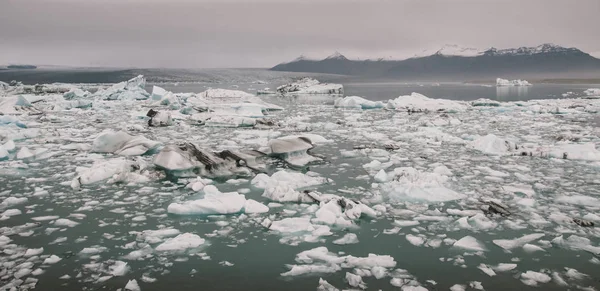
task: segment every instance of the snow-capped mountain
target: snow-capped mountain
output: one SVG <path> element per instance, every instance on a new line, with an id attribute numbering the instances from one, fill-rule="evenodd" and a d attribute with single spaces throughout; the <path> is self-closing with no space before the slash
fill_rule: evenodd
<path id="1" fill-rule="evenodd" d="M 387 78 L 416 79 L 430 79 L 443 80 L 471 78 L 496 78 L 500 76 L 515 78 L 522 78 L 526 76 L 572 77 L 579 72 L 581 76 L 600 73 L 600 60 L 576 48 L 568 48 L 553 44 L 542 44 L 538 46 L 501 49 L 493 48 L 479 49 L 454 45 L 445 45 L 439 48 L 423 51 L 410 58 L 402 60 L 392 60 L 385 58 L 362 60 L 352 60 L 337 52 L 321 60 L 316 60 L 300 58 L 288 63 L 281 63 L 270 70 L 283 71 L 325 73 Z"/>
<path id="2" fill-rule="evenodd" d="M 325 60 L 349 60 L 346 57 L 337 51 L 325 58 Z"/>
<path id="3" fill-rule="evenodd" d="M 485 51 L 476 48 L 464 47 L 454 44 L 446 44 L 440 48 L 434 49 L 423 50 L 423 51 L 415 55 L 413 58 L 425 57 L 433 55 L 452 56 L 472 57 L 482 55 Z"/>

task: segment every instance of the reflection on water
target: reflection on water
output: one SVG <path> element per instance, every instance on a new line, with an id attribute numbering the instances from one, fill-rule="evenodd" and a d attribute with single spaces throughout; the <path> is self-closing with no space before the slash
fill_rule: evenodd
<path id="1" fill-rule="evenodd" d="M 527 98 L 528 94 L 529 86 L 497 86 L 496 89 L 496 100 L 501 101 L 507 101 L 522 100 Z"/>

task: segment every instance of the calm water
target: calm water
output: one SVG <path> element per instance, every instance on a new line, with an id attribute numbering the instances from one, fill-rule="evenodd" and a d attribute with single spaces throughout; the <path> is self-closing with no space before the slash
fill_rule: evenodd
<path id="1" fill-rule="evenodd" d="M 384 101 L 415 92 L 422 94 L 431 98 L 457 100 L 475 100 L 481 98 L 503 101 L 522 101 L 536 99 L 548 99 L 565 98 L 564 93 L 573 92 L 572 97 L 581 96 L 583 91 L 587 89 L 600 87 L 598 84 L 537 84 L 527 87 L 499 87 L 488 85 L 453 83 L 412 83 L 348 82 L 341 80 L 334 80 L 344 85 L 345 96 L 360 96 L 370 100 L 379 101 Z M 278 82 L 269 84 L 233 84 L 223 83 L 219 84 L 209 83 L 180 83 L 175 86 L 171 83 L 160 84 L 161 87 L 174 92 L 197 92 L 212 88 L 236 89 L 253 92 L 267 88 L 273 90 L 283 83 Z M 151 86 L 148 86 L 148 91 L 151 91 Z"/>
<path id="2" fill-rule="evenodd" d="M 377 158 L 368 156 L 343 158 L 340 153 L 356 146 L 378 142 L 371 134 L 386 135 L 401 145 L 393 167 L 414 167 L 427 172 L 440 163 L 448 166 L 455 173 L 450 184 L 454 191 L 469 193 L 470 199 L 441 203 L 414 203 L 410 201 L 391 205 L 389 212 L 376 219 L 360 219 L 357 229 L 332 229 L 333 235 L 317 243 L 302 243 L 294 247 L 280 242 L 281 237 L 266 230 L 260 223 L 267 215 L 285 216 L 282 210 L 301 210 L 300 206 L 289 204 L 282 208 L 272 208 L 269 214 L 251 216 L 243 219 L 238 215 L 206 217 L 169 215 L 165 212 L 168 205 L 178 199 L 190 199 L 197 196 L 181 182 L 163 179 L 135 185 L 97 183 L 77 192 L 68 187 L 77 166 L 90 166 L 94 160 L 113 158 L 111 154 L 96 156 L 84 151 L 62 151 L 59 147 L 74 140 L 91 144 L 94 136 L 105 128 L 119 129 L 131 124 L 145 125 L 145 121 L 130 115 L 134 111 L 145 111 L 146 107 L 128 104 L 123 106 L 108 102 L 107 108 L 96 106 L 89 110 L 56 112 L 52 122 L 41 122 L 42 137 L 17 141 L 17 147 L 44 148 L 59 153 L 49 159 L 28 163 L 28 168 L 16 168 L 3 161 L 0 177 L 0 201 L 8 196 L 27 197 L 27 202 L 10 208 L 20 209 L 23 213 L 1 222 L 2 232 L 10 233 L 14 227 L 33 222 L 32 217 L 52 215 L 76 221 L 80 224 L 72 228 L 56 227 L 49 221 L 42 221 L 32 229 L 10 234 L 11 242 L 25 249 L 44 247 L 44 255 L 54 254 L 64 259 L 53 266 L 42 266 L 45 272 L 38 276 L 37 290 L 116 290 L 124 287 L 128 280 L 137 278 L 142 290 L 315 290 L 320 276 L 342 290 L 350 287 L 343 277 L 353 269 L 344 269 L 333 274 L 314 274 L 289 278 L 280 276 L 302 251 L 324 246 L 334 253 L 364 257 L 370 253 L 393 256 L 397 264 L 395 268 L 405 269 L 428 290 L 446 290 L 454 284 L 468 284 L 473 281 L 482 282 L 485 290 L 563 290 L 567 288 L 551 282 L 532 287 L 522 284 L 519 275 L 529 270 L 563 272 L 567 266 L 589 275 L 581 279 L 569 279 L 570 288 L 600 286 L 597 260 L 593 254 L 546 245 L 543 252 L 527 253 L 521 247 L 506 251 L 492 244 L 494 239 L 510 239 L 533 233 L 544 233 L 546 242 L 563 233 L 566 237 L 573 234 L 589 238 L 595 247 L 600 243 L 598 229 L 558 224 L 547 218 L 557 212 L 576 217 L 598 212 L 598 208 L 554 203 L 554 197 L 566 193 L 600 197 L 598 185 L 599 168 L 586 162 L 514 157 L 499 158 L 475 153 L 461 144 L 439 144 L 438 139 L 425 136 L 405 137 L 430 128 L 420 125 L 434 115 L 410 115 L 380 110 L 360 111 L 334 109 L 325 96 L 311 101 L 265 97 L 267 101 L 285 106 L 286 110 L 273 116 L 276 120 L 289 121 L 288 126 L 277 129 L 285 135 L 299 133 L 292 126 L 301 120 L 314 125 L 312 132 L 333 139 L 336 143 L 318 146 L 313 152 L 326 157 L 326 163 L 310 166 L 310 170 L 332 179 L 334 183 L 315 187 L 319 192 L 334 193 L 360 199 L 368 197 L 373 181 L 362 166 Z M 526 141 L 553 143 L 556 136 L 566 131 L 581 132 L 586 141 L 598 143 L 596 116 L 557 117 L 549 114 L 536 116 L 484 109 L 457 115 L 463 124 L 440 129 L 455 137 L 492 132 L 502 135 L 523 137 Z M 502 88 L 452 83 L 433 84 L 355 83 L 342 81 L 347 95 L 356 95 L 375 100 L 385 100 L 416 92 L 435 98 L 466 100 L 486 98 L 504 101 L 557 98 L 570 91 L 580 94 L 585 89 L 599 86 L 535 84 L 531 87 Z M 455 222 L 422 222 L 417 226 L 404 227 L 396 233 L 383 233 L 394 228 L 393 220 L 411 220 L 393 210 L 409 210 L 430 215 L 448 209 L 478 209 L 476 198 L 483 194 L 501 199 L 507 198 L 515 214 L 509 218 L 491 218 L 499 227 L 485 230 L 456 229 Z M 126 260 L 123 256 L 144 246 L 137 233 L 166 227 L 197 234 L 206 239 L 210 244 L 200 251 L 210 256 L 210 261 L 188 252 L 169 254 L 153 253 L 141 260 Z M 187 126 L 144 129 L 143 136 L 166 143 L 177 141 L 192 141 L 216 149 L 227 139 L 244 146 L 245 139 L 238 129 Z M 440 237 L 459 239 L 467 235 L 474 236 L 489 248 L 488 252 L 476 253 L 459 250 L 445 244 L 437 248 L 412 245 L 405 237 L 410 234 L 422 234 L 429 239 Z M 175 92 L 200 92 L 209 87 L 245 90 L 251 92 L 281 85 L 281 80 L 258 85 L 249 78 L 243 82 L 159 84 L 166 89 Z M 502 192 L 502 185 L 523 183 L 514 174 L 525 173 L 549 188 L 537 190 L 534 207 L 522 207 L 516 203 L 520 197 Z M 218 187 L 223 193 L 249 187 L 246 197 L 267 204 L 261 190 L 252 188 L 247 181 L 239 185 L 218 183 Z M 128 274 L 98 282 L 115 259 L 126 261 L 130 267 Z M 517 263 L 517 269 L 490 277 L 477 268 L 481 263 L 492 266 L 501 263 Z M 397 290 L 388 277 L 378 280 L 372 277 L 363 277 L 369 290 Z M 340 246 L 331 242 L 348 232 L 355 232 L 360 243 Z M 486 179 L 485 171 L 477 167 L 486 167 L 509 173 L 501 182 Z M 95 246 L 106 247 L 104 251 L 93 257 L 78 254 L 82 249 Z M 142 276 L 154 277 L 156 282 L 142 282 Z M 524 229 L 511 229 L 509 222 L 522 225 Z M 323 127 L 338 123 L 343 125 L 333 130 Z M 35 195 L 41 187 L 49 192 L 44 195 Z M 131 220 L 137 216 L 146 216 L 144 221 Z M 234 264 L 229 267 L 221 265 L 224 260 Z M 19 264 L 31 259 L 18 257 Z M 464 260 L 463 266 L 450 260 Z M 547 224 L 534 224 L 546 218 Z M 143 160 L 151 162 L 152 157 L 145 156 Z M 125 246 L 136 241 L 134 248 Z M 226 227 L 216 222 L 230 223 Z M 34 269 L 41 265 L 36 260 Z"/>

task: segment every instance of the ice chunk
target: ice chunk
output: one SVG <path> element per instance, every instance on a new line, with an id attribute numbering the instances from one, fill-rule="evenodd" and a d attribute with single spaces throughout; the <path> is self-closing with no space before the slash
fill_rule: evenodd
<path id="1" fill-rule="evenodd" d="M 46 258 L 43 262 L 43 264 L 54 264 L 62 260 L 61 258 L 55 255 L 51 255 L 50 257 Z"/>
<path id="2" fill-rule="evenodd" d="M 319 278 L 319 286 L 317 287 L 317 291 L 338 291 L 340 290 L 336 288 L 325 280 L 324 280 L 321 278 Z"/>
<path id="3" fill-rule="evenodd" d="M 411 234 L 407 234 L 406 237 L 407 241 L 409 241 L 412 245 L 416 246 L 420 246 L 424 244 L 425 240 L 425 238 L 418 236 L 413 235 Z"/>
<path id="4" fill-rule="evenodd" d="M 76 99 L 86 98 L 91 95 L 90 94 L 90 93 L 81 89 L 77 88 L 71 88 L 69 91 L 63 94 L 63 98 L 67 100 L 71 100 Z"/>
<path id="5" fill-rule="evenodd" d="M 593 207 L 600 207 L 600 199 L 594 197 L 582 195 L 572 195 L 570 196 L 562 195 L 555 198 L 555 201 L 559 203 L 569 204 L 582 206 Z"/>
<path id="6" fill-rule="evenodd" d="M 453 244 L 454 247 L 460 248 L 471 251 L 487 251 L 486 247 L 480 242 L 478 240 L 471 236 L 465 236 Z"/>
<path id="7" fill-rule="evenodd" d="M 312 142 L 308 137 L 298 136 L 289 136 L 271 140 L 268 145 L 273 155 L 281 158 L 292 165 L 297 166 L 304 166 L 311 162 L 320 160 L 319 158 L 309 155 L 308 150 L 312 149 L 314 146 Z"/>
<path id="8" fill-rule="evenodd" d="M 467 145 L 467 147 L 480 151 L 487 154 L 496 155 L 504 155 L 518 150 L 518 146 L 513 142 L 500 138 L 492 134 L 487 135 L 476 139 Z"/>
<path id="9" fill-rule="evenodd" d="M 504 249 L 509 250 L 516 248 L 521 247 L 528 243 L 541 238 L 541 237 L 546 236 L 542 233 L 537 233 L 539 234 L 531 234 L 522 236 L 522 237 L 510 240 L 508 239 L 503 239 L 493 240 L 493 243 Z"/>
<path id="10" fill-rule="evenodd" d="M 148 124 L 150 126 L 156 127 L 169 126 L 173 124 L 173 119 L 172 121 L 171 113 L 164 111 L 156 111 L 152 109 L 150 109 L 146 115 L 146 116 L 150 117 L 150 121 L 149 119 Z"/>
<path id="11" fill-rule="evenodd" d="M 504 272 L 512 270 L 516 268 L 517 266 L 517 264 L 511 263 L 501 263 L 493 267 L 493 271 L 494 270 L 497 272 Z"/>
<path id="12" fill-rule="evenodd" d="M 60 219 L 55 220 L 53 224 L 56 226 L 74 227 L 78 225 L 80 223 L 67 219 L 62 218 Z"/>
<path id="13" fill-rule="evenodd" d="M 247 200 L 244 195 L 242 195 L 236 192 L 222 193 L 213 185 L 204 186 L 205 197 L 203 199 L 188 201 L 181 203 L 171 203 L 167 209 L 169 213 L 183 215 L 208 215 L 219 214 L 252 213 L 261 213 L 268 212 L 269 208 L 261 203 L 250 199 Z"/>
<path id="14" fill-rule="evenodd" d="M 366 289 L 366 285 L 363 281 L 361 276 L 347 272 L 346 273 L 346 277 L 345 277 L 348 282 L 349 285 L 353 287 L 358 287 L 362 289 Z"/>
<path id="15" fill-rule="evenodd" d="M 106 153 L 112 153 L 125 156 L 143 155 L 153 151 L 161 144 L 155 141 L 150 140 L 142 136 L 132 136 L 122 131 L 116 132 L 110 131 L 101 134 L 94 140 L 91 151 L 93 152 Z"/>
<path id="16" fill-rule="evenodd" d="M 129 271 L 129 267 L 127 263 L 122 261 L 115 261 L 113 265 L 109 266 L 109 273 L 113 276 L 123 276 Z"/>
<path id="17" fill-rule="evenodd" d="M 464 111 L 468 108 L 467 104 L 463 102 L 444 99 L 432 99 L 418 93 L 413 93 L 410 95 L 400 96 L 395 99 L 389 100 L 386 106 L 387 109 L 393 110 L 413 112 L 457 112 Z"/>
<path id="18" fill-rule="evenodd" d="M 167 91 L 161 87 L 154 85 L 152 90 L 152 94 L 151 95 L 153 100 L 159 100 L 163 99 L 164 96 L 167 95 L 168 91 Z"/>
<path id="19" fill-rule="evenodd" d="M 590 88 L 586 90 L 585 89 L 584 93 L 586 96 L 595 97 L 600 97 L 600 88 Z"/>
<path id="20" fill-rule="evenodd" d="M 41 112 L 30 103 L 26 98 L 21 95 L 14 96 L 4 97 L 0 98 L 0 115 L 18 115 L 26 113 L 29 114 L 41 114 Z"/>
<path id="21" fill-rule="evenodd" d="M 141 291 L 141 289 L 138 284 L 136 280 L 134 279 L 130 280 L 129 280 L 124 288 L 124 291 Z"/>
<path id="22" fill-rule="evenodd" d="M 191 248 L 196 248 L 204 244 L 206 241 L 197 235 L 190 233 L 184 233 L 172 238 L 171 238 L 156 247 L 156 251 L 180 251 L 185 250 Z"/>
<path id="23" fill-rule="evenodd" d="M 503 86 L 531 86 L 532 84 L 525 80 L 518 80 L 520 79 L 514 80 L 508 80 L 500 78 L 497 78 L 496 81 L 496 86 L 500 87 Z"/>
<path id="24" fill-rule="evenodd" d="M 381 185 L 380 191 L 392 200 L 410 200 L 434 202 L 440 202 L 456 200 L 466 197 L 464 195 L 447 188 L 443 185 L 449 180 L 447 176 L 434 173 L 422 172 L 410 167 L 395 168 L 393 173 L 388 173 L 388 182 Z"/>
<path id="25" fill-rule="evenodd" d="M 129 183 L 145 182 L 150 180 L 147 177 L 137 173 L 136 170 L 138 170 L 142 167 L 136 162 L 122 158 L 117 158 L 104 161 L 100 161 L 93 164 L 90 168 L 78 167 L 77 170 L 78 176 L 72 180 L 71 187 L 74 189 L 78 189 L 83 185 L 87 185 L 107 180 L 108 183 L 124 182 Z"/>
<path id="26" fill-rule="evenodd" d="M 334 84 L 320 83 L 318 80 L 310 78 L 303 78 L 294 82 L 277 87 L 277 92 L 284 94 L 338 94 L 342 95 L 344 92 L 342 84 Z"/>
<path id="27" fill-rule="evenodd" d="M 140 75 L 139 76 L 124 82 L 117 83 L 106 89 L 100 89 L 93 95 L 99 98 L 105 100 L 143 100 L 147 99 L 150 95 L 144 89 L 146 82 L 144 76 Z"/>
<path id="28" fill-rule="evenodd" d="M 349 234 L 345 234 L 343 237 L 333 241 L 333 243 L 338 245 L 355 244 L 359 242 L 357 237 L 356 234 L 352 233 L 347 233 Z"/>
<path id="29" fill-rule="evenodd" d="M 528 271 L 524 273 L 521 273 L 521 281 L 525 284 L 531 286 L 537 286 L 539 282 L 540 283 L 547 283 L 551 281 L 551 277 L 546 274 L 539 272 L 532 271 Z"/>
<path id="30" fill-rule="evenodd" d="M 368 109 L 383 108 L 385 105 L 385 103 L 378 101 L 372 101 L 356 96 L 346 96 L 348 97 L 338 98 L 334 101 L 334 107 L 345 108 Z"/>
<path id="31" fill-rule="evenodd" d="M 155 165 L 171 174 L 178 176 L 190 176 L 219 177 L 239 175 L 250 175 L 250 169 L 256 169 L 260 166 L 257 161 L 266 155 L 261 152 L 252 150 L 244 151 L 227 150 L 220 152 L 213 152 L 202 148 L 198 145 L 193 143 L 186 143 L 180 146 L 172 145 L 165 146 L 156 156 L 153 161 Z"/>

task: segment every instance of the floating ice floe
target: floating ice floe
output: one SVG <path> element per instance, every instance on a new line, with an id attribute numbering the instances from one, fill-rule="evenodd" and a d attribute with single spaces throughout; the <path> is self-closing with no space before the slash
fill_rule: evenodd
<path id="1" fill-rule="evenodd" d="M 149 98 L 150 94 L 146 92 L 144 88 L 146 83 L 144 76 L 140 75 L 139 76 L 124 82 L 117 83 L 106 89 L 100 89 L 93 95 L 103 100 L 144 100 Z"/>
<path id="2" fill-rule="evenodd" d="M 389 100 L 385 108 L 391 110 L 414 112 L 457 112 L 464 111 L 468 108 L 468 104 L 462 101 L 455 101 L 444 99 L 435 99 L 429 98 L 424 95 L 417 93 L 413 93 L 410 95 L 400 96 L 395 99 Z"/>
<path id="3" fill-rule="evenodd" d="M 98 161 L 88 168 L 84 167 L 76 167 L 77 177 L 72 180 L 71 185 L 72 189 L 78 189 L 83 185 L 91 184 L 103 181 L 107 181 L 107 183 L 115 183 L 119 182 L 128 183 L 138 183 L 151 181 L 147 174 L 143 164 L 137 161 L 134 161 L 123 158 L 117 158 L 103 161 Z"/>
<path id="4" fill-rule="evenodd" d="M 122 131 L 117 132 L 109 131 L 99 135 L 94 141 L 92 145 L 91 151 L 99 153 L 112 153 L 124 156 L 133 156 L 147 154 L 157 149 L 160 145 L 160 143 L 155 141 L 150 140 L 142 136 L 132 136 Z"/>
<path id="5" fill-rule="evenodd" d="M 525 80 L 518 80 L 520 79 L 514 80 L 510 80 L 499 78 L 497 78 L 496 81 L 496 86 L 500 87 L 503 86 L 531 86 L 532 84 Z"/>
<path id="6" fill-rule="evenodd" d="M 385 174 L 385 179 L 383 173 L 379 174 L 379 180 L 386 181 L 377 187 L 380 194 L 393 201 L 407 201 L 442 202 L 456 200 L 464 198 L 466 196 L 450 189 L 445 186 L 450 177 L 433 172 L 423 172 L 411 167 L 401 167 L 395 169 L 391 172 Z"/>
<path id="7" fill-rule="evenodd" d="M 588 98 L 600 98 L 600 88 L 592 88 L 585 90 L 584 93 Z"/>
<path id="8" fill-rule="evenodd" d="M 184 251 L 193 248 L 197 248 L 205 244 L 205 241 L 206 240 L 195 234 L 189 233 L 184 233 L 172 238 L 168 239 L 164 242 L 156 247 L 156 251 L 162 251 L 160 252 L 167 251 L 171 252 Z"/>
<path id="9" fill-rule="evenodd" d="M 213 185 L 209 185 L 203 188 L 204 194 L 204 198 L 198 200 L 186 201 L 179 203 L 172 203 L 168 206 L 167 211 L 172 214 L 185 215 L 212 215 L 216 214 L 261 213 L 268 212 L 269 208 L 261 203 L 251 199 L 246 199 L 245 196 L 236 192 L 222 193 Z"/>
<path id="10" fill-rule="evenodd" d="M 385 107 L 385 103 L 378 101 L 372 101 L 356 96 L 346 96 L 348 97 L 338 98 L 333 102 L 335 107 L 343 108 L 366 109 L 370 109 L 381 108 Z"/>
<path id="11" fill-rule="evenodd" d="M 382 255 L 370 254 L 366 257 L 355 257 L 351 255 L 345 256 L 339 256 L 331 252 L 325 247 L 319 247 L 302 252 L 296 255 L 296 261 L 299 265 L 288 265 L 289 271 L 281 274 L 283 277 L 293 276 L 317 274 L 334 273 L 347 268 L 354 268 L 370 270 L 382 268 L 386 269 L 395 267 L 396 265 L 394 258 L 388 255 Z"/>
<path id="12" fill-rule="evenodd" d="M 305 166 L 310 163 L 318 161 L 321 161 L 321 159 L 310 154 L 309 151 L 314 148 L 314 143 L 325 143 L 329 141 L 321 136 L 313 134 L 307 134 L 303 135 L 297 135 L 282 137 L 269 141 L 268 146 L 268 153 L 274 156 L 282 159 L 293 166 Z"/>
<path id="13" fill-rule="evenodd" d="M 146 116 L 151 118 L 148 122 L 148 125 L 154 127 L 158 127 L 169 126 L 173 124 L 173 121 L 170 113 L 165 111 L 156 111 L 152 109 L 151 109 L 147 112 Z"/>
<path id="14" fill-rule="evenodd" d="M 302 192 L 297 190 L 305 188 L 324 184 L 329 182 L 329 180 L 319 176 L 313 172 L 309 172 L 305 174 L 296 172 L 284 171 L 283 170 L 275 173 L 270 177 L 265 174 L 259 174 L 250 182 L 253 186 L 260 189 L 265 189 L 262 196 L 273 201 L 282 202 L 303 202 L 310 203 L 318 201 L 310 192 Z"/>
<path id="15" fill-rule="evenodd" d="M 339 84 L 320 83 L 318 80 L 310 78 L 303 78 L 294 82 L 277 87 L 277 92 L 284 94 L 299 94 L 297 95 L 306 94 L 322 94 L 341 95 L 344 93 L 343 86 Z"/>
<path id="16" fill-rule="evenodd" d="M 514 142 L 510 141 L 500 138 L 493 134 L 489 134 L 478 138 L 467 144 L 467 147 L 480 151 L 486 154 L 497 155 L 504 155 L 513 153 L 517 151 L 520 147 Z"/>
<path id="17" fill-rule="evenodd" d="M 194 177 L 198 175 L 205 177 L 216 177 L 242 175 L 247 176 L 251 174 L 251 170 L 261 171 L 262 166 L 259 162 L 260 158 L 265 157 L 264 153 L 258 151 L 250 150 L 245 151 L 227 150 L 220 152 L 215 152 L 202 148 L 198 145 L 193 143 L 186 143 L 180 146 L 176 145 L 167 145 L 158 153 L 154 159 L 154 164 L 160 168 L 165 170 L 171 175 L 183 177 Z"/>

